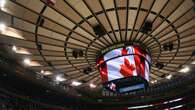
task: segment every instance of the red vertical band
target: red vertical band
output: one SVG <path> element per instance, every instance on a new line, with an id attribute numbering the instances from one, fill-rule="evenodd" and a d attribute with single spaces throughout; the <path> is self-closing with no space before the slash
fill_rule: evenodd
<path id="1" fill-rule="evenodd" d="M 97 64 L 101 65 L 100 66 L 99 69 L 101 77 L 103 83 L 108 81 L 108 75 L 107 66 L 105 62 L 104 63 L 104 59 L 105 58 L 101 57 L 99 59 L 98 57 Z"/>
<path id="2" fill-rule="evenodd" d="M 122 53 L 121 51 L 123 57 L 124 54 L 125 55 L 127 55 L 128 51 L 125 47 L 123 48 L 122 49 Z"/>
<path id="3" fill-rule="evenodd" d="M 144 53 L 139 46 L 134 46 L 134 54 L 137 54 L 135 55 L 134 56 L 134 57 L 136 68 L 137 75 L 142 77 L 145 78 L 145 59 L 140 56 L 143 56 L 144 58 L 145 54 Z"/>

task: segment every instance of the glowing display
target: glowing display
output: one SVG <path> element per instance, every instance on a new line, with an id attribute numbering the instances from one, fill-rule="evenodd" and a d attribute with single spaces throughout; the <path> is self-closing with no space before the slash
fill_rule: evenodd
<path id="1" fill-rule="evenodd" d="M 140 46 L 135 45 L 133 46 L 129 46 L 112 50 L 101 56 L 97 59 L 97 64 L 99 67 L 100 75 L 103 83 L 111 82 L 118 79 L 121 79 L 129 77 L 140 77 L 148 82 L 149 80 L 149 76 L 150 64 L 151 60 L 149 55 L 148 55 L 146 51 L 142 50 Z"/>

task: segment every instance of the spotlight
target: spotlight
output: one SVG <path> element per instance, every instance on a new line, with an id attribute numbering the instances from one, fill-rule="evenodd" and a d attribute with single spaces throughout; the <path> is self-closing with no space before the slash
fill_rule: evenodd
<path id="1" fill-rule="evenodd" d="M 171 79 L 172 77 L 171 73 L 170 75 L 166 76 L 166 79 Z"/>
<path id="2" fill-rule="evenodd" d="M 17 47 L 14 45 L 13 44 L 12 51 L 14 51 L 16 53 L 20 54 L 24 54 L 28 55 L 31 54 L 27 49 L 19 47 Z"/>
<path id="3" fill-rule="evenodd" d="M 99 25 L 94 26 L 93 29 L 95 34 L 100 37 L 101 36 L 105 35 L 106 33 L 101 25 L 97 24 Z"/>
<path id="4" fill-rule="evenodd" d="M 170 110 L 177 109 L 178 109 L 184 106 L 185 105 L 179 105 L 177 106 L 171 107 Z"/>
<path id="5" fill-rule="evenodd" d="M 12 48 L 12 49 L 15 53 L 17 51 L 17 47 L 14 45 Z"/>
<path id="6" fill-rule="evenodd" d="M 62 76 L 64 75 L 57 75 L 55 78 L 55 79 L 57 82 L 61 82 L 67 80 Z"/>
<path id="7" fill-rule="evenodd" d="M 163 49 L 166 51 L 172 51 L 173 49 L 173 43 L 172 42 L 168 42 L 168 43 L 163 44 Z"/>
<path id="8" fill-rule="evenodd" d="M 190 71 L 190 68 L 187 66 L 185 67 L 180 70 L 179 71 L 179 72 L 184 73 L 186 73 Z"/>
<path id="9" fill-rule="evenodd" d="M 41 74 L 45 75 L 49 75 L 54 74 L 52 72 L 48 71 L 41 70 Z"/>
<path id="10" fill-rule="evenodd" d="M 156 66 L 158 69 L 162 69 L 164 66 L 164 64 L 159 62 L 158 63 L 157 61 Z"/>
<path id="11" fill-rule="evenodd" d="M 83 51 L 80 49 L 74 49 L 72 52 L 72 54 L 74 58 L 81 57 L 83 56 Z"/>
<path id="12" fill-rule="evenodd" d="M 49 75 L 54 74 L 52 72 L 48 71 L 43 71 L 43 75 Z"/>
<path id="13" fill-rule="evenodd" d="M 6 25 L 2 23 L 0 23 L 0 31 L 5 31 L 6 27 Z"/>
<path id="14" fill-rule="evenodd" d="M 26 58 L 25 57 L 24 62 L 26 65 L 30 65 L 31 62 L 29 58 Z"/>
<path id="15" fill-rule="evenodd" d="M 143 28 L 142 26 L 140 31 L 146 34 L 150 31 L 152 31 L 152 22 L 148 21 L 146 21 L 143 26 Z"/>
<path id="16" fill-rule="evenodd" d="M 3 8 L 5 5 L 5 0 L 0 0 L 0 8 Z"/>
<path id="17" fill-rule="evenodd" d="M 74 86 L 79 86 L 83 83 L 76 81 L 72 81 L 71 85 Z"/>
<path id="18" fill-rule="evenodd" d="M 150 82 L 153 84 L 158 82 L 156 81 L 158 80 L 154 80 Z"/>
<path id="19" fill-rule="evenodd" d="M 89 88 L 96 88 L 96 85 L 91 83 L 89 86 L 91 87 Z"/>
<path id="20" fill-rule="evenodd" d="M 195 60 L 191 62 L 191 64 L 195 64 Z"/>
<path id="21" fill-rule="evenodd" d="M 43 74 L 44 74 L 45 71 L 43 70 L 42 69 L 40 73 Z"/>

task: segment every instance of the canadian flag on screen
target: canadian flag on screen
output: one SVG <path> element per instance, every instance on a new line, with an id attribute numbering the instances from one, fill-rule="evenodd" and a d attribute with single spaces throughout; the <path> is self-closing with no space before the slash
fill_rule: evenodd
<path id="1" fill-rule="evenodd" d="M 147 80 L 149 80 L 149 67 L 148 63 L 145 59 L 145 58 L 148 59 L 149 57 L 147 54 L 143 52 L 139 46 L 130 46 L 132 47 L 128 47 L 116 49 L 111 51 L 107 53 L 102 57 L 99 58 L 97 62 L 97 63 L 101 65 L 100 68 L 100 73 L 102 80 L 103 83 L 109 81 L 126 77 L 133 76 L 140 76 L 143 78 Z M 136 54 L 134 55 L 128 55 L 130 54 Z M 116 57 L 118 56 L 124 56 L 122 57 Z M 114 59 L 110 60 L 108 60 L 112 58 Z M 105 61 L 107 62 L 104 62 Z"/>

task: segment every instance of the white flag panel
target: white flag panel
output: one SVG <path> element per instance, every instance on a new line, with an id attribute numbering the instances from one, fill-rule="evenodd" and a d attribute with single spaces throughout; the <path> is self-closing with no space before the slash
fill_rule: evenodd
<path id="1" fill-rule="evenodd" d="M 102 80 L 103 83 L 109 81 L 126 77 L 135 76 L 140 76 L 148 81 L 149 81 L 149 69 L 150 56 L 138 46 L 130 46 L 122 48 L 116 49 L 115 49 L 107 53 L 103 56 L 99 58 L 98 57 L 97 64 L 101 65 L 99 69 Z"/>

